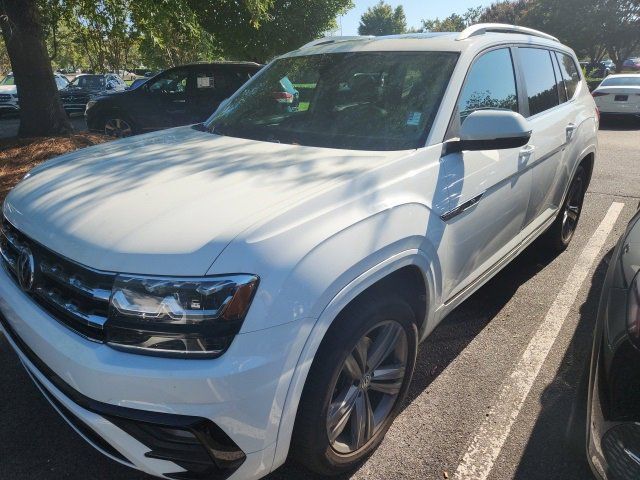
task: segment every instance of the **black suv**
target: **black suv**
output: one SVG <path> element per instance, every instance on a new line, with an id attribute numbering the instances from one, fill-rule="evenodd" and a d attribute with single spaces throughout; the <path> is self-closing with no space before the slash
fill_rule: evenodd
<path id="1" fill-rule="evenodd" d="M 98 97 L 88 102 L 85 115 L 89 130 L 101 132 L 111 136 L 122 137 L 147 131 L 201 122 L 213 113 L 220 103 L 231 95 L 260 69 L 262 65 L 246 62 L 219 62 L 186 65 L 172 68 L 164 71 L 137 87 L 124 91 Z"/>

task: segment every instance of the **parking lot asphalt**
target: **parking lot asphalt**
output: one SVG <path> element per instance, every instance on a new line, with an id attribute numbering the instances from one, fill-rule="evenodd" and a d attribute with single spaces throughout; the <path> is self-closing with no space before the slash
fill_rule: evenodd
<path id="1" fill-rule="evenodd" d="M 19 125 L 19 116 L 16 114 L 3 114 L 0 118 L 0 138 L 7 138 L 17 136 Z M 73 114 L 70 118 L 74 130 L 78 132 L 87 130 L 84 114 Z"/>
<path id="2" fill-rule="evenodd" d="M 638 207 L 640 199 L 640 122 L 603 121 L 599 135 L 599 154 L 576 235 L 567 251 L 555 257 L 535 243 L 442 322 L 420 348 L 416 371 L 405 407 L 394 423 L 381 446 L 359 470 L 345 478 L 362 479 L 429 479 L 466 478 L 458 469 L 481 426 L 489 424 L 504 398 L 501 394 L 528 347 L 540 335 L 538 329 L 553 312 L 560 292 L 564 292 L 577 263 L 584 262 L 584 254 L 596 245 L 594 261 L 585 266 L 586 281 L 577 283 L 575 301 L 570 302 L 558 325 L 559 331 L 529 389 L 522 391 L 522 403 L 483 474 L 474 478 L 501 479 L 545 479 L 582 480 L 592 478 L 574 434 L 583 419 L 581 388 L 591 346 L 591 334 L 602 281 L 613 246 Z M 97 479 L 148 480 L 152 478 L 116 464 L 92 449 L 55 413 L 29 379 L 5 340 L 0 338 L 0 479 Z M 289 463 L 270 475 L 268 480 L 288 480 L 315 477 Z M 612 204 L 623 204 L 618 215 L 611 216 Z M 601 225 L 610 219 L 612 223 L 605 231 Z M 599 229 L 602 242 L 596 241 Z"/>

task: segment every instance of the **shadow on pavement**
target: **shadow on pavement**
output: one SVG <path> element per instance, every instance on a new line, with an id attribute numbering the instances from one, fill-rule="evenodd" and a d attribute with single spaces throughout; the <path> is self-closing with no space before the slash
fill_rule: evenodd
<path id="1" fill-rule="evenodd" d="M 592 338 L 603 281 L 613 252 L 612 247 L 598 265 L 591 279 L 591 284 L 586 300 L 580 308 L 580 320 L 553 380 L 545 389 L 541 397 L 541 410 L 518 465 L 515 478 L 526 478 L 532 480 L 555 478 L 582 480 L 593 478 L 585 456 L 586 409 L 589 363 L 591 354 Z"/>
<path id="2" fill-rule="evenodd" d="M 640 130 L 640 116 L 636 117 L 613 115 L 601 115 L 600 125 L 599 129 L 609 131 L 623 131 Z"/>

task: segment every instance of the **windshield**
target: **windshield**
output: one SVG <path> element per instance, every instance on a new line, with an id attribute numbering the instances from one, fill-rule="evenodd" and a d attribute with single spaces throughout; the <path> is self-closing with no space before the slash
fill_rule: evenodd
<path id="1" fill-rule="evenodd" d="M 601 84 L 601 86 L 640 86 L 640 76 L 636 77 L 614 77 L 605 79 Z"/>
<path id="2" fill-rule="evenodd" d="M 14 75 L 7 75 L 0 83 L 0 85 L 15 85 Z"/>
<path id="3" fill-rule="evenodd" d="M 263 70 L 253 81 L 246 85 L 230 103 L 207 122 L 206 128 L 213 133 L 256 140 L 323 147 L 365 150 L 398 150 L 418 148 L 425 141 L 451 75 L 458 55 L 450 52 L 350 52 L 285 58 L 277 60 Z"/>
<path id="4" fill-rule="evenodd" d="M 86 88 L 102 88 L 104 85 L 104 77 L 97 75 L 83 75 L 75 78 L 70 84 L 77 87 Z"/>

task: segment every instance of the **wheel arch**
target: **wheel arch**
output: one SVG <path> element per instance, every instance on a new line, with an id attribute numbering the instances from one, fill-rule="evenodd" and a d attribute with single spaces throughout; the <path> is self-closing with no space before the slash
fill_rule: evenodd
<path id="1" fill-rule="evenodd" d="M 311 331 L 294 370 L 284 404 L 276 441 L 276 446 L 272 470 L 283 464 L 287 457 L 289 449 L 298 406 L 307 377 L 317 351 L 327 331 L 340 316 L 341 312 L 371 290 L 378 292 L 390 290 L 398 293 L 407 300 L 416 314 L 420 341 L 434 324 L 434 310 L 429 308 L 435 295 L 435 273 L 432 262 L 422 250 L 415 249 L 402 252 L 377 265 L 358 277 L 342 289 L 331 301 L 322 312 Z"/>

